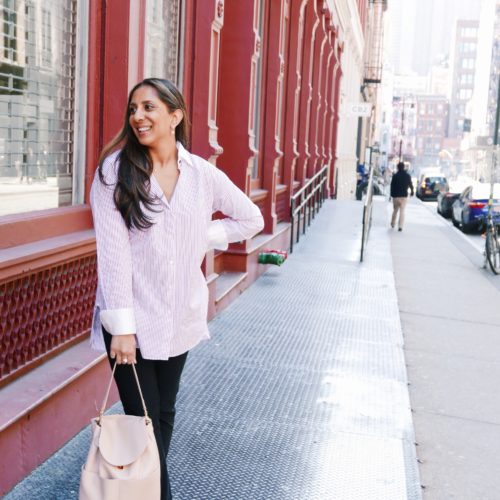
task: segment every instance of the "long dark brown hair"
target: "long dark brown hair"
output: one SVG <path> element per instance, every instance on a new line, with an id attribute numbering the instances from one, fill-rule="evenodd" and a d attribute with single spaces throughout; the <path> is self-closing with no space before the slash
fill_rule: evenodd
<path id="1" fill-rule="evenodd" d="M 111 153 L 121 146 L 122 148 L 118 154 L 117 160 L 119 164 L 117 175 L 117 181 L 114 191 L 114 202 L 122 216 L 128 229 L 135 228 L 143 230 L 148 229 L 153 223 L 151 219 L 141 208 L 141 203 L 149 210 L 156 211 L 157 199 L 149 193 L 150 176 L 153 170 L 153 164 L 147 147 L 141 145 L 129 123 L 131 99 L 135 91 L 142 86 L 151 86 L 157 93 L 158 97 L 168 108 L 171 113 L 178 109 L 182 111 L 184 117 L 175 129 L 175 137 L 184 147 L 188 147 L 189 122 L 184 98 L 175 85 L 167 79 L 147 78 L 135 85 L 129 93 L 123 128 L 103 149 L 100 156 L 98 170 L 100 181 L 106 184 L 102 169 L 104 161 Z"/>

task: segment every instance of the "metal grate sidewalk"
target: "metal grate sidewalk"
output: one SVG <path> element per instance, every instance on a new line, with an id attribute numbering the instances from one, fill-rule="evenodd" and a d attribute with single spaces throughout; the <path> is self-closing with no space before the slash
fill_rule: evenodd
<path id="1" fill-rule="evenodd" d="M 176 427 L 169 465 L 175 500 L 416 500 L 421 498 L 402 344 L 402 336 L 384 208 L 375 203 L 373 224 L 364 264 L 359 263 L 361 203 L 348 201 L 327 201 L 309 230 L 283 267 L 270 269 L 237 300 L 211 322 L 212 339 L 190 352 L 180 392 Z M 84 431 L 10 493 L 6 500 L 30 497 L 35 491 L 38 498 L 68 499 L 77 497 L 79 468 L 86 455 L 88 434 Z M 47 477 L 54 478 L 52 490 L 48 492 Z"/>

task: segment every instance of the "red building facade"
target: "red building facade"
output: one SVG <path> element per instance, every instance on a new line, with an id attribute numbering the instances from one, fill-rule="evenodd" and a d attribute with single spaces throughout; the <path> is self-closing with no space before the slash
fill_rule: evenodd
<path id="1" fill-rule="evenodd" d="M 74 167 L 68 189 L 73 198 L 61 198 L 63 174 L 54 175 L 59 187 L 57 207 L 0 215 L 0 494 L 4 493 L 84 426 L 94 414 L 94 403 L 102 394 L 101 380 L 107 376 L 106 359 L 86 347 L 96 284 L 95 242 L 88 196 L 101 148 L 121 127 L 128 91 L 138 80 L 151 75 L 175 79 L 185 95 L 192 125 L 190 150 L 217 165 L 259 205 L 265 220 L 265 230 L 251 241 L 231 245 L 226 252 L 207 253 L 204 268 L 210 292 L 209 314 L 211 318 L 246 288 L 266 269 L 257 263 L 259 250 L 270 247 L 286 249 L 290 238 L 290 197 L 317 172 L 328 165 L 330 196 L 334 194 L 337 126 L 339 118 L 339 86 L 342 75 L 343 38 L 334 2 L 319 0 L 184 0 L 93 0 L 71 3 L 74 9 L 76 37 L 82 37 L 72 75 L 84 84 L 69 93 L 75 137 L 80 133 L 80 148 L 65 146 Z M 51 37 L 51 10 L 32 11 L 50 28 L 40 38 L 48 62 L 55 42 Z M 18 37 L 29 32 L 29 10 L 20 3 L 5 14 L 12 23 L 25 24 L 25 32 L 17 28 Z M 42 160 L 53 151 L 39 140 L 14 164 L 27 165 L 34 148 L 39 147 L 37 169 L 52 168 Z M 11 102 L 30 90 L 30 79 L 3 92 Z M 39 105 L 38 116 L 58 110 L 45 101 Z M 357 1 L 364 9 L 360 19 L 365 19 L 366 1 Z M 26 127 L 22 141 L 29 140 L 30 127 Z M 20 74 L 14 57 L 9 64 Z M 150 74 L 160 64 L 161 70 Z"/>

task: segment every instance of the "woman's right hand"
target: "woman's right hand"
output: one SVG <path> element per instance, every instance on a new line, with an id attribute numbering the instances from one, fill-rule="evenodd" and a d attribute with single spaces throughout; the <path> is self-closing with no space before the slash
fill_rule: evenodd
<path id="1" fill-rule="evenodd" d="M 116 335 L 112 336 L 111 344 L 110 349 L 110 358 L 115 359 L 117 364 L 136 364 L 136 348 L 137 346 L 135 334 L 130 334 L 128 335 Z"/>

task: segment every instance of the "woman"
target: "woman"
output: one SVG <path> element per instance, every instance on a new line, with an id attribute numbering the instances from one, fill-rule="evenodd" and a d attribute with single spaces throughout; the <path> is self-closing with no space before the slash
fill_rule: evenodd
<path id="1" fill-rule="evenodd" d="M 182 372 L 188 351 L 209 335 L 207 326 L 208 290 L 200 266 L 207 250 L 215 248 L 225 250 L 229 243 L 249 239 L 263 229 L 263 220 L 259 209 L 216 167 L 185 149 L 188 133 L 187 113 L 183 98 L 178 89 L 168 80 L 152 78 L 138 83 L 129 94 L 125 123 L 119 134 L 103 150 L 91 191 L 91 203 L 96 235 L 98 266 L 98 284 L 91 342 L 95 348 L 106 349 L 111 363 L 115 361 L 120 365 L 135 363 L 149 413 L 153 423 L 162 466 L 162 500 L 171 498 L 166 462 L 174 422 L 176 397 Z M 143 411 L 131 368 L 118 366 L 115 377 L 125 414 L 142 415 Z M 212 222 L 212 214 L 219 211 L 227 217 Z"/>

